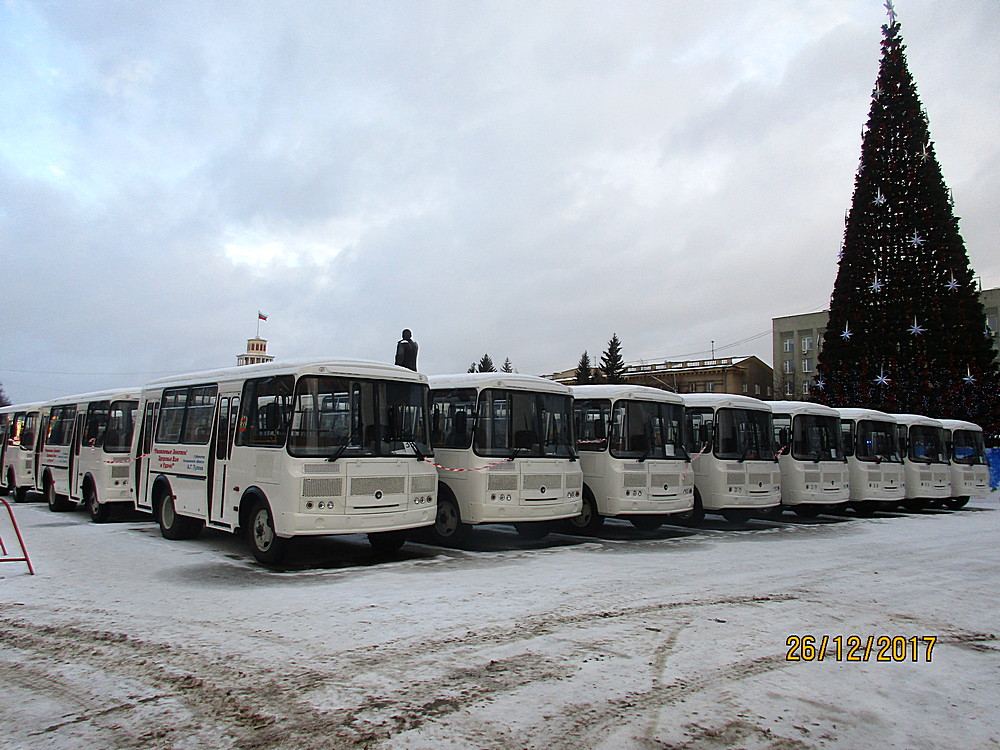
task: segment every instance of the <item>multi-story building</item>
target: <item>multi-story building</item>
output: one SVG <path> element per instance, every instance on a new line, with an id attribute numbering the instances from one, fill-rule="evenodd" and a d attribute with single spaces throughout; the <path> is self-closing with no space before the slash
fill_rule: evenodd
<path id="1" fill-rule="evenodd" d="M 274 360 L 274 356 L 267 354 L 267 341 L 258 337 L 248 339 L 246 352 L 237 355 L 237 365 L 239 366 L 269 362 Z"/>
<path id="2" fill-rule="evenodd" d="M 658 388 L 679 393 L 727 393 L 745 395 L 767 400 L 773 398 L 773 369 L 755 356 L 744 357 L 727 357 L 689 361 L 679 361 L 645 362 L 626 365 L 622 373 L 622 382 Z M 574 384 L 576 379 L 576 368 L 543 376 L 563 383 Z M 600 382 L 600 370 L 594 367 L 595 382 Z"/>
<path id="3" fill-rule="evenodd" d="M 817 312 L 772 318 L 772 335 L 774 390 L 782 398 L 800 399 L 809 395 L 809 389 L 816 375 L 816 366 L 829 316 L 829 309 Z M 980 290 L 980 299 L 985 309 L 987 324 L 993 343 L 996 358 L 1000 362 L 1000 327 L 997 322 L 1000 311 L 1000 288 Z"/>

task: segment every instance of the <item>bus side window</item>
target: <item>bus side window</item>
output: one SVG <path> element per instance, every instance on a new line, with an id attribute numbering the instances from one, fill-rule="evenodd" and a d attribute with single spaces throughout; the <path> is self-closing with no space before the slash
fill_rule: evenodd
<path id="1" fill-rule="evenodd" d="M 229 414 L 230 402 L 229 397 L 220 398 L 216 429 L 216 458 L 222 460 L 227 457 L 228 429 L 230 422 Z"/>

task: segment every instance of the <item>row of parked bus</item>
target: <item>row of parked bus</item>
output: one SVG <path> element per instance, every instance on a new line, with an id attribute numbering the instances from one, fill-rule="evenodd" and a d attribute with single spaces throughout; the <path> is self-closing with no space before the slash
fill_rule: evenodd
<path id="1" fill-rule="evenodd" d="M 972 423 L 786 401 L 767 402 L 739 395 L 680 394 L 634 385 L 564 385 L 531 375 L 479 373 L 430 377 L 376 361 L 330 360 L 259 364 L 164 378 L 139 386 L 0 408 L 0 482 L 20 502 L 30 490 L 41 492 L 53 512 L 84 506 L 95 522 L 105 521 L 116 503 L 151 513 L 167 539 L 193 538 L 205 527 L 244 534 L 255 557 L 266 564 L 281 561 L 296 536 L 365 533 L 378 551 L 396 551 L 411 530 L 421 529 L 441 543 L 459 544 L 477 523 L 512 523 L 521 535 L 543 537 L 557 520 L 579 533 L 594 532 L 609 516 L 626 519 L 639 529 L 652 530 L 669 520 L 697 524 L 710 512 L 739 523 L 753 516 L 776 518 L 786 507 L 805 517 L 850 505 L 863 515 L 902 504 L 912 510 L 937 501 L 955 509 L 989 492 L 989 478 L 982 430 Z"/>

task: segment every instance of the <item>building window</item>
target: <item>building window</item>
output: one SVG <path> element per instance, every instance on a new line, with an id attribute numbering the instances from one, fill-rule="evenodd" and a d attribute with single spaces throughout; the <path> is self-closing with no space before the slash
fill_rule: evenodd
<path id="1" fill-rule="evenodd" d="M 785 338 L 783 343 L 784 347 L 784 353 L 790 353 L 794 351 L 794 338 Z"/>
<path id="2" fill-rule="evenodd" d="M 748 386 L 747 384 L 743 384 L 742 387 L 742 392 L 744 393 L 748 393 Z"/>
<path id="3" fill-rule="evenodd" d="M 802 361 L 802 373 L 809 373 L 813 371 L 813 362 L 812 358 L 804 358 Z"/>
<path id="4" fill-rule="evenodd" d="M 755 395 L 759 395 L 761 391 L 760 389 L 760 385 L 756 383 L 754 389 Z"/>
<path id="5" fill-rule="evenodd" d="M 808 396 L 810 393 L 811 385 L 808 381 L 802 383 L 802 394 Z"/>
<path id="6" fill-rule="evenodd" d="M 809 353 L 813 347 L 813 336 L 802 337 L 802 353 L 805 354 Z"/>
<path id="7" fill-rule="evenodd" d="M 787 375 L 793 374 L 795 372 L 794 361 L 792 360 L 784 360 L 784 373 Z"/>

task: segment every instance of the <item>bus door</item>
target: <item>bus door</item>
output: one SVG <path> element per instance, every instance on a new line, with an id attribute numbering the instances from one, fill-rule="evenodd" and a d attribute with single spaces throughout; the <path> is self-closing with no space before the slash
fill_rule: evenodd
<path id="1" fill-rule="evenodd" d="M 80 409 L 76 415 L 73 427 L 73 432 L 70 444 L 70 450 L 68 474 L 68 493 L 71 498 L 79 498 L 81 493 L 82 475 L 83 473 L 80 469 L 80 456 L 86 418 L 86 412 Z"/>
<path id="2" fill-rule="evenodd" d="M 149 486 L 149 468 L 153 437 L 159 410 L 159 401 L 146 401 L 138 431 L 138 439 L 133 441 L 135 452 L 133 456 L 133 482 L 134 500 L 136 508 L 152 509 L 152 498 L 147 496 L 150 490 Z"/>
<path id="3" fill-rule="evenodd" d="M 6 473 L 2 471 L 6 466 L 6 457 L 7 447 L 12 421 L 14 414 L 8 415 L 0 416 L 0 486 L 6 482 Z"/>
<path id="4" fill-rule="evenodd" d="M 210 524 L 232 525 L 225 520 L 227 516 L 226 508 L 228 497 L 229 469 L 239 409 L 240 395 L 238 391 L 229 393 L 220 393 L 215 423 L 213 430 L 213 442 L 209 460 L 209 470 L 207 519 Z"/>
<path id="5" fill-rule="evenodd" d="M 34 449 L 32 468 L 32 479 L 31 484 L 34 489 L 40 490 L 40 465 L 50 425 L 50 414 L 46 411 L 32 413 L 27 416 L 30 421 L 33 413 L 35 418 Z"/>

